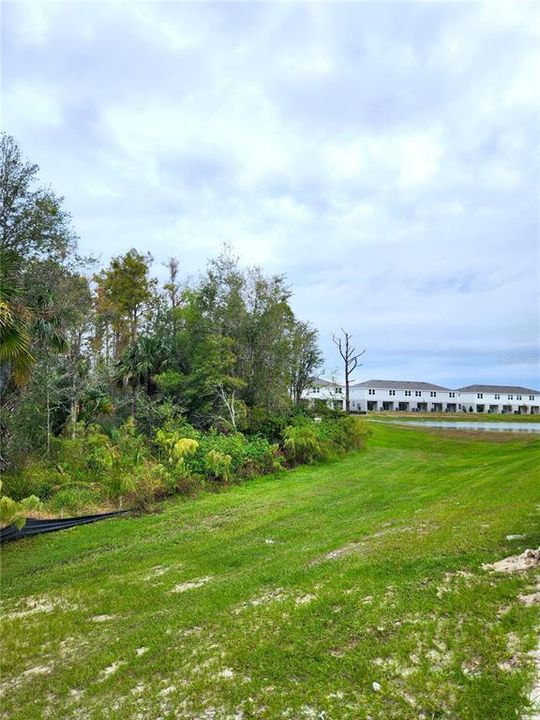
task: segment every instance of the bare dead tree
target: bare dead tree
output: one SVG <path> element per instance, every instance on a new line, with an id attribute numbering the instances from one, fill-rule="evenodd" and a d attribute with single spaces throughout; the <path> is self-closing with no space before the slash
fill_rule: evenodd
<path id="1" fill-rule="evenodd" d="M 223 385 L 219 383 L 217 390 L 217 394 L 224 406 L 229 416 L 228 418 L 218 416 L 219 419 L 226 423 L 231 425 L 235 433 L 237 429 L 236 420 L 236 390 L 232 388 L 230 395 L 227 395 L 226 391 Z"/>
<path id="2" fill-rule="evenodd" d="M 359 365 L 358 360 L 366 351 L 366 348 L 359 352 L 352 345 L 352 336 L 341 327 L 342 336 L 338 336 L 333 332 L 332 339 L 339 352 L 344 364 L 345 388 L 345 412 L 350 413 L 350 394 L 349 390 L 350 386 L 351 376 L 354 371 Z"/>

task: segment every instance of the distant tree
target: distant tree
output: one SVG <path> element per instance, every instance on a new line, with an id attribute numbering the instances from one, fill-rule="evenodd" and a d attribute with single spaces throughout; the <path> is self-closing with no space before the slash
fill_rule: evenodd
<path id="1" fill-rule="evenodd" d="M 60 264 L 74 252 L 76 237 L 72 229 L 70 216 L 62 207 L 62 198 L 55 195 L 50 189 L 36 187 L 38 166 L 25 160 L 15 139 L 4 133 L 0 137 L 0 390 L 5 391 L 11 377 L 19 385 L 28 379 L 34 358 L 30 350 L 31 342 L 30 326 L 34 309 L 25 292 L 24 277 L 28 262 L 48 259 Z"/>
<path id="2" fill-rule="evenodd" d="M 14 253 L 23 259 L 46 256 L 58 260 L 63 260 L 75 249 L 76 237 L 71 226 L 71 217 L 62 207 L 63 198 L 56 195 L 49 189 L 35 186 L 37 180 L 38 166 L 24 159 L 17 143 L 13 137 L 4 133 L 0 136 L 0 246 L 2 250 Z"/>
<path id="3" fill-rule="evenodd" d="M 290 343 L 290 387 L 291 395 L 295 403 L 299 403 L 303 392 L 310 384 L 314 378 L 315 371 L 322 366 L 322 355 L 318 345 L 318 331 L 306 322 L 295 321 L 291 332 Z"/>
<path id="4" fill-rule="evenodd" d="M 113 258 L 109 266 L 93 277 L 97 285 L 96 294 L 96 306 L 98 314 L 107 319 L 103 322 L 113 328 L 114 356 L 118 358 L 122 350 L 129 344 L 134 345 L 137 341 L 139 328 L 143 311 L 152 298 L 155 287 L 155 281 L 151 279 L 149 275 L 152 258 L 151 253 L 143 254 L 132 248 L 125 255 Z"/>
<path id="5" fill-rule="evenodd" d="M 341 327 L 341 337 L 334 333 L 332 335 L 332 339 L 338 350 L 344 365 L 345 393 L 345 409 L 347 413 L 350 412 L 350 383 L 352 374 L 358 365 L 358 359 L 367 351 L 365 349 L 359 352 L 351 345 L 352 336 Z"/>

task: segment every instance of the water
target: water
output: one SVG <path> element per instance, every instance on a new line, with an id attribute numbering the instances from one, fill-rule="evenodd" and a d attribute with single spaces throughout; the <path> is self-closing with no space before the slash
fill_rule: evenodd
<path id="1" fill-rule="evenodd" d="M 480 421 L 459 421 L 431 420 L 412 420 L 405 419 L 401 420 L 379 420 L 375 422 L 386 422 L 396 424 L 404 424 L 413 426 L 434 427 L 458 429 L 475 430 L 498 432 L 517 432 L 540 433 L 540 423 L 530 422 L 514 422 L 496 421 L 492 422 Z"/>

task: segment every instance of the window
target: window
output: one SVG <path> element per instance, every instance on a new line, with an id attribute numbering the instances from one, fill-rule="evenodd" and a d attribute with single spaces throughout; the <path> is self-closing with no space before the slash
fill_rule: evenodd
<path id="1" fill-rule="evenodd" d="M 510 394 L 507 396 L 509 400 L 513 400 L 513 395 Z"/>
<path id="2" fill-rule="evenodd" d="M 455 398 L 455 392 L 450 392 L 449 395 L 450 398 Z"/>
<path id="3" fill-rule="evenodd" d="M 395 390 L 389 390 L 389 395 L 391 396 L 395 396 L 396 392 Z"/>
<path id="4" fill-rule="evenodd" d="M 411 391 L 409 390 L 405 390 L 405 396 L 411 396 Z"/>
<path id="5" fill-rule="evenodd" d="M 431 391 L 430 394 L 431 397 L 436 397 L 437 393 L 433 391 Z"/>
<path id="6" fill-rule="evenodd" d="M 477 393 L 477 398 L 479 399 L 483 399 L 483 393 Z"/>
<path id="7" fill-rule="evenodd" d="M 522 400 L 522 396 L 521 395 L 517 395 L 516 398 L 518 400 Z"/>
<path id="8" fill-rule="evenodd" d="M 529 395 L 529 399 L 530 401 L 534 401 L 534 397 L 536 396 L 533 395 Z"/>
<path id="9" fill-rule="evenodd" d="M 419 397 L 420 396 L 422 395 L 422 392 L 420 391 L 415 391 L 415 396 Z"/>
<path id="10" fill-rule="evenodd" d="M 494 399 L 498 399 L 496 400 L 500 399 L 500 394 L 498 394 L 496 393 L 494 397 L 496 398 Z"/>
<path id="11" fill-rule="evenodd" d="M 368 389 L 368 393 L 369 395 L 373 395 L 375 394 L 375 390 L 373 389 Z"/>

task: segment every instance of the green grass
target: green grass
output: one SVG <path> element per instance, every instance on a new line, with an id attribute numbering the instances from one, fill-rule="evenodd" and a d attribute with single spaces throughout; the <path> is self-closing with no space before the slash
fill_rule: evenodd
<path id="1" fill-rule="evenodd" d="M 399 419 L 422 420 L 443 420 L 453 422 L 469 422 L 473 421 L 492 422 L 540 423 L 540 415 L 522 414 L 507 414 L 456 412 L 454 413 L 436 412 L 387 411 L 377 412 L 370 411 L 366 417 L 377 419 Z"/>
<path id="2" fill-rule="evenodd" d="M 517 596 L 532 592 L 533 571 L 515 575 L 491 574 L 480 565 L 540 544 L 540 440 L 530 436 L 514 438 L 458 437 L 439 431 L 376 425 L 367 449 L 334 463 L 298 469 L 193 500 L 166 502 L 160 514 L 107 521 L 13 544 L 3 549 L 3 719 L 68 718 L 185 719 L 322 718 L 326 720 L 411 719 L 509 720 L 525 714 L 534 670 L 526 653 L 535 646 L 536 607 L 525 607 Z M 506 534 L 525 533 L 525 540 L 508 541 Z"/>

